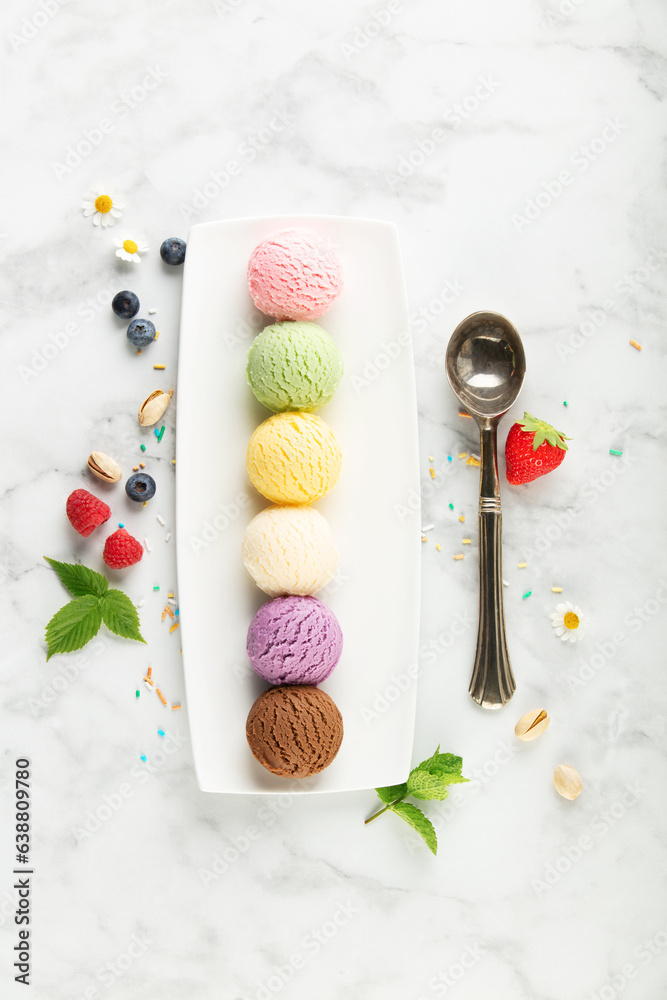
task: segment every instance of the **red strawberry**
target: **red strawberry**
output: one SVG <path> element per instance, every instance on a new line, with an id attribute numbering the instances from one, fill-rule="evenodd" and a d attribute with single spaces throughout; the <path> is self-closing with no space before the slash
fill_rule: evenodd
<path id="1" fill-rule="evenodd" d="M 545 422 L 537 419 L 525 411 L 523 420 L 515 422 L 510 429 L 505 448 L 507 481 L 515 486 L 527 483 L 550 472 L 561 464 L 568 449 L 565 441 L 570 439 Z"/>
<path id="2" fill-rule="evenodd" d="M 77 489 L 71 493 L 66 502 L 66 511 L 70 522 L 77 532 L 86 538 L 101 524 L 107 521 L 111 515 L 111 510 L 109 506 L 89 492 L 83 489 Z"/>
<path id="3" fill-rule="evenodd" d="M 106 539 L 103 554 L 104 561 L 110 567 L 116 569 L 128 567 L 140 561 L 143 555 L 143 547 L 139 541 L 129 534 L 127 530 L 123 528 L 117 530 Z"/>

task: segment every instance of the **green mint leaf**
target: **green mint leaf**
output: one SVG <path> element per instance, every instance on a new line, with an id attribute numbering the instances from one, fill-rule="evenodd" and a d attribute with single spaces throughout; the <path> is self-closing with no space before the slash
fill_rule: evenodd
<path id="1" fill-rule="evenodd" d="M 432 823 L 418 807 L 406 802 L 399 802 L 390 808 L 415 830 L 422 838 L 433 854 L 437 855 L 437 835 Z"/>
<path id="2" fill-rule="evenodd" d="M 375 789 L 382 802 L 388 804 L 406 795 L 408 790 L 406 782 L 398 785 L 387 786 Z"/>
<path id="3" fill-rule="evenodd" d="M 102 620 L 102 610 L 100 606 L 100 598 L 89 594 L 85 594 L 68 603 L 55 614 L 46 626 L 47 662 L 53 654 L 74 651 L 81 648 L 98 633 Z"/>
<path id="4" fill-rule="evenodd" d="M 101 599 L 101 608 L 103 620 L 108 629 L 117 635 L 144 643 L 146 643 L 139 630 L 139 620 L 136 608 L 128 596 L 118 589 L 111 589 L 106 592 Z"/>
<path id="5" fill-rule="evenodd" d="M 463 762 L 461 757 L 447 753 L 439 753 L 439 745 L 434 754 L 422 762 L 410 772 L 407 783 L 409 794 L 420 800 L 428 800 L 433 799 L 444 800 L 448 794 L 448 785 L 455 783 L 463 783 L 469 780 L 462 776 L 461 771 Z"/>
<path id="6" fill-rule="evenodd" d="M 93 595 L 99 597 L 105 594 L 108 588 L 108 583 L 104 575 L 79 564 L 63 563 L 48 557 L 44 557 L 57 573 L 61 581 L 73 596 Z"/>

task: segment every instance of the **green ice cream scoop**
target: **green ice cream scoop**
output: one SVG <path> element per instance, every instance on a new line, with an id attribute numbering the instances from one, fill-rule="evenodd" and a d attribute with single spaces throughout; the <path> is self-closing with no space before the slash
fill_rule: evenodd
<path id="1" fill-rule="evenodd" d="M 247 379 L 256 397 L 263 405 L 276 412 L 297 410 L 312 411 L 325 404 L 333 397 L 342 377 L 343 363 L 340 352 L 329 334 L 316 324 L 305 321 L 286 321 L 267 326 L 255 339 L 249 351 L 247 369 Z"/>

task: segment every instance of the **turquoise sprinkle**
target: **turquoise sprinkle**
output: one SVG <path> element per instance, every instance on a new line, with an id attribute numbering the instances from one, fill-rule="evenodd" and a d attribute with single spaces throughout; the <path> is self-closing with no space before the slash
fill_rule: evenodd
<path id="1" fill-rule="evenodd" d="M 119 528 L 120 529 L 124 528 L 124 523 L 119 522 L 118 526 Z"/>
<path id="2" fill-rule="evenodd" d="M 141 753 L 140 758 L 143 762 L 146 762 L 147 760 L 147 756 Z"/>
<path id="3" fill-rule="evenodd" d="M 154 432 L 156 436 L 158 443 L 161 442 L 165 430 L 165 426 L 163 425 L 160 430 L 154 429 Z"/>
<path id="4" fill-rule="evenodd" d="M 161 729 L 158 729 L 157 731 L 159 736 L 163 737 L 165 736 L 165 732 Z"/>
<path id="5" fill-rule="evenodd" d="M 611 455 L 618 456 L 623 456 L 623 451 L 619 450 L 610 449 L 609 452 Z"/>
<path id="6" fill-rule="evenodd" d="M 452 462 L 452 457 L 453 456 L 449 455 L 447 457 L 448 462 Z"/>

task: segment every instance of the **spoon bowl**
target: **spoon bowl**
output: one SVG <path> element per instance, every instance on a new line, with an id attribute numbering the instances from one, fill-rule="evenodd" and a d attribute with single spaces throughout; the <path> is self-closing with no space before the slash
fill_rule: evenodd
<path id="1" fill-rule="evenodd" d="M 504 316 L 489 312 L 477 312 L 470 315 L 459 324 L 450 338 L 446 355 L 446 369 L 449 382 L 456 395 L 474 417 L 482 420 L 502 416 L 516 400 L 522 385 L 525 374 L 525 355 L 520 337 L 514 326 Z"/>
<path id="2" fill-rule="evenodd" d="M 483 707 L 493 709 L 501 707 L 511 698 L 516 687 L 506 642 L 502 582 L 502 518 L 497 461 L 497 426 L 500 419 L 514 403 L 522 387 L 526 368 L 523 346 L 517 330 L 504 316 L 490 312 L 475 312 L 462 321 L 451 336 L 446 353 L 446 372 L 451 387 L 459 400 L 476 421 L 480 429 L 481 453 L 479 517 L 479 618 L 476 655 L 469 691 L 473 699 Z"/>

